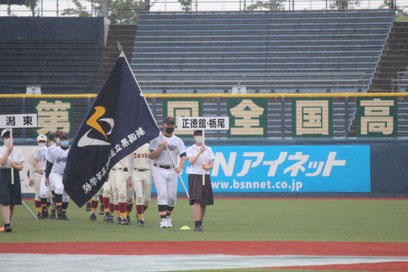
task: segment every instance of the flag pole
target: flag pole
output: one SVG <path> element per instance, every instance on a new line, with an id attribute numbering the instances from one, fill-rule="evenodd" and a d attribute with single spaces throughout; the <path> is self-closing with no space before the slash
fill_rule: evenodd
<path id="1" fill-rule="evenodd" d="M 11 168 L 11 165 L 10 166 L 11 172 L 11 184 L 14 185 L 14 170 L 12 166 Z M 13 140 L 13 128 L 10 128 L 10 139 Z M 12 150 L 11 149 L 9 156 L 10 156 L 10 165 L 11 163 L 12 161 Z"/>
<path id="2" fill-rule="evenodd" d="M 22 203 L 23 205 L 32 216 L 37 220 L 39 219 L 37 217 L 26 204 L 22 199 Z"/>
<path id="3" fill-rule="evenodd" d="M 119 51 L 123 52 L 123 48 L 119 42 L 118 40 L 117 43 L 117 44 Z"/>
<path id="4" fill-rule="evenodd" d="M 201 170 L 203 170 L 202 177 L 202 185 L 205 186 L 205 171 L 207 170 L 203 169 Z M 205 131 L 203 128 L 202 133 L 203 141 L 202 143 L 205 149 L 205 132 L 203 131 Z M 203 163 L 205 163 L 205 150 L 202 154 L 203 158 Z"/>

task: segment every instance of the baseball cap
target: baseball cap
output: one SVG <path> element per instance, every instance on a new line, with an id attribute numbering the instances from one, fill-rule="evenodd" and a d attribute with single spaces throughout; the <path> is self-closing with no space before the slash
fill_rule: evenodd
<path id="1" fill-rule="evenodd" d="M 170 116 L 169 116 L 165 118 L 164 121 L 165 124 L 175 124 L 174 118 Z"/>
<path id="2" fill-rule="evenodd" d="M 64 135 L 64 132 L 57 130 L 54 134 L 54 138 L 60 138 L 63 133 Z"/>
<path id="3" fill-rule="evenodd" d="M 49 138 L 52 142 L 54 139 L 55 135 L 56 134 L 51 132 L 47 134 L 48 140 Z"/>
<path id="4" fill-rule="evenodd" d="M 47 141 L 47 136 L 43 134 L 39 135 L 37 138 L 37 142 L 42 141 Z"/>
<path id="5" fill-rule="evenodd" d="M 10 136 L 10 130 L 8 129 L 3 129 L 1 133 L 1 138 L 3 138 L 8 132 L 8 136 Z"/>
<path id="6" fill-rule="evenodd" d="M 69 139 L 68 135 L 66 133 L 62 132 L 59 134 L 59 138 L 62 140 L 64 140 Z"/>

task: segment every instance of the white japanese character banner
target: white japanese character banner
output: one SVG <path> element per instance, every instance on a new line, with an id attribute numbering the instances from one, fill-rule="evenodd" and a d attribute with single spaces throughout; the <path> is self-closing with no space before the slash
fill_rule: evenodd
<path id="1" fill-rule="evenodd" d="M 214 192 L 292 192 L 296 193 L 305 192 L 370 192 L 371 188 L 370 181 L 370 145 L 343 145 L 321 146 L 306 145 L 308 146 L 212 146 L 215 155 L 214 166 L 211 172 L 212 187 Z M 179 184 L 178 192 L 184 191 L 180 183 Z M 187 181 L 187 174 L 183 173 L 183 178 Z"/>
<path id="2" fill-rule="evenodd" d="M 37 114 L 7 114 L 5 115 L 0 115 L 0 128 L 6 128 L 4 127 L 13 128 L 28 128 L 37 127 Z"/>

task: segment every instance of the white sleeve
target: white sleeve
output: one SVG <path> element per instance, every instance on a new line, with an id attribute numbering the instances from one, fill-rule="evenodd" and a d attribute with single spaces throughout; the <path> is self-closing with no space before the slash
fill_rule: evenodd
<path id="1" fill-rule="evenodd" d="M 50 156 L 50 155 L 54 149 L 52 146 L 48 148 L 45 156 L 47 157 L 45 157 L 47 161 L 51 161 Z"/>
<path id="2" fill-rule="evenodd" d="M 192 153 L 192 146 L 191 146 L 187 148 L 187 153 L 186 158 L 192 157 L 195 155 L 193 154 Z"/>
<path id="3" fill-rule="evenodd" d="M 184 153 L 186 153 L 186 148 L 184 142 L 180 139 L 179 138 L 179 142 L 177 146 L 178 148 L 178 154 L 180 155 Z"/>
<path id="4" fill-rule="evenodd" d="M 152 151 L 156 150 L 159 146 L 159 140 L 158 142 L 159 137 L 158 137 L 154 139 L 150 142 L 149 152 L 150 150 L 154 150 Z"/>
<path id="5" fill-rule="evenodd" d="M 34 160 L 35 156 L 38 152 L 39 148 L 37 147 L 35 148 L 34 148 L 30 154 L 27 162 L 31 165 L 34 165 Z"/>
<path id="6" fill-rule="evenodd" d="M 50 151 L 47 155 L 47 160 L 52 163 L 54 163 L 56 158 L 55 151 L 57 149 L 53 149 L 51 153 Z"/>
<path id="7" fill-rule="evenodd" d="M 17 164 L 25 161 L 24 155 L 22 154 L 21 150 L 17 149 L 15 149 L 14 148 L 13 153 L 11 157 L 13 162 L 17 163 Z"/>
<path id="8" fill-rule="evenodd" d="M 38 162 L 41 161 L 42 155 L 44 152 L 45 154 L 47 149 L 41 148 L 39 149 L 38 149 L 34 156 L 34 157 Z"/>
<path id="9" fill-rule="evenodd" d="M 211 148 L 207 146 L 209 153 L 209 160 L 214 160 L 215 158 L 213 151 Z"/>
<path id="10" fill-rule="evenodd" d="M 40 161 L 39 154 L 41 153 L 41 149 L 38 149 L 36 153 L 34 155 L 34 159 L 37 159 L 35 160 Z"/>

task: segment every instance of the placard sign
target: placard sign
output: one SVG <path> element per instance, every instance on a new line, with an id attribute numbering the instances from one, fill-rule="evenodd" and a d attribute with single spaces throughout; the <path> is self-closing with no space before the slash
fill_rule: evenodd
<path id="1" fill-rule="evenodd" d="M 179 117 L 178 120 L 178 129 L 183 130 L 228 130 L 229 128 L 229 117 Z"/>
<path id="2" fill-rule="evenodd" d="M 5 115 L 0 115 L 0 127 L 3 128 L 30 128 L 37 127 L 37 114 L 3 114 Z"/>

